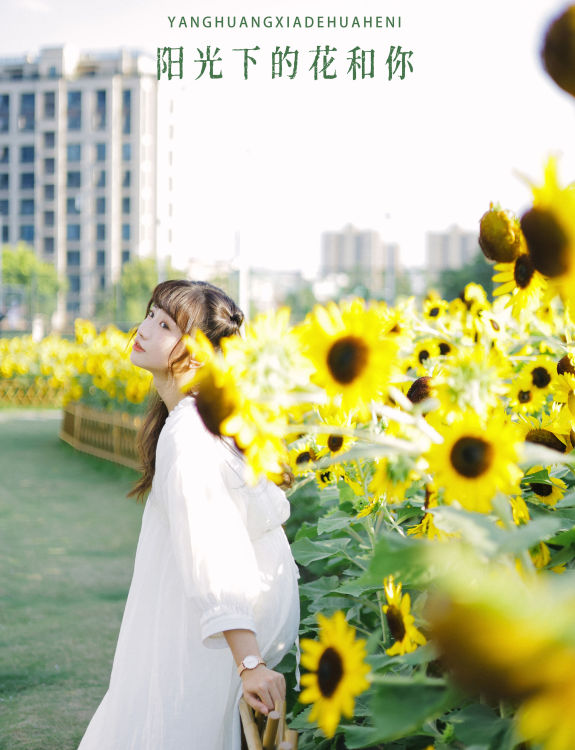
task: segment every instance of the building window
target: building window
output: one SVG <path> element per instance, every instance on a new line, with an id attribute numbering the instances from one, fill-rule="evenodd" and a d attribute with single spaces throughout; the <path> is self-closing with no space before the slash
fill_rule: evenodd
<path id="1" fill-rule="evenodd" d="M 0 173 L 0 189 L 8 189 L 9 187 L 9 174 L 5 173 Z"/>
<path id="2" fill-rule="evenodd" d="M 0 132 L 9 132 L 10 118 L 10 96 L 7 94 L 0 94 Z"/>
<path id="3" fill-rule="evenodd" d="M 129 170 L 125 170 L 123 174 L 122 183 L 122 187 L 130 187 L 131 183 L 131 171 Z"/>
<path id="4" fill-rule="evenodd" d="M 122 100 L 122 134 L 131 134 L 131 90 L 127 89 L 123 91 Z"/>
<path id="5" fill-rule="evenodd" d="M 44 186 L 44 198 L 47 202 L 48 201 L 54 200 L 55 194 L 55 187 L 53 184 L 49 184 Z"/>
<path id="6" fill-rule="evenodd" d="M 100 162 L 106 160 L 106 144 L 104 143 L 97 143 L 96 146 L 96 161 Z"/>
<path id="7" fill-rule="evenodd" d="M 69 283 L 69 292 L 77 294 L 81 291 L 81 285 L 80 276 L 75 274 L 68 274 L 67 278 Z"/>
<path id="8" fill-rule="evenodd" d="M 21 146 L 20 149 L 20 163 L 33 163 L 35 156 L 35 151 L 34 146 Z"/>
<path id="9" fill-rule="evenodd" d="M 81 187 L 81 171 L 67 171 L 67 187 L 72 188 L 77 188 Z"/>
<path id="10" fill-rule="evenodd" d="M 131 160 L 132 148 L 130 143 L 124 143 L 122 146 L 122 160 L 126 162 L 132 161 Z"/>
<path id="11" fill-rule="evenodd" d="M 67 232 L 66 234 L 67 240 L 80 240 L 81 236 L 81 224 L 70 224 L 70 222 L 67 226 Z"/>
<path id="12" fill-rule="evenodd" d="M 53 158 L 45 158 L 44 161 L 44 174 L 47 175 L 53 175 L 55 172 L 55 159 Z"/>
<path id="13" fill-rule="evenodd" d="M 103 130 L 106 128 L 107 110 L 107 100 L 106 96 L 107 92 L 104 90 L 100 90 L 95 92 L 96 99 L 95 104 L 95 111 L 94 130 Z"/>
<path id="14" fill-rule="evenodd" d="M 126 249 L 122 251 L 121 258 L 121 262 L 123 266 L 124 265 L 130 261 L 130 250 Z"/>
<path id="15" fill-rule="evenodd" d="M 9 241 L 9 229 L 8 225 L 4 224 L 2 226 L 1 239 L 2 243 L 8 243 Z"/>
<path id="16" fill-rule="evenodd" d="M 125 214 L 129 215 L 131 211 L 130 199 L 129 197 L 126 197 L 122 198 L 122 213 Z"/>
<path id="17" fill-rule="evenodd" d="M 82 111 L 81 107 L 82 101 L 82 91 L 69 91 L 68 96 L 67 123 L 68 130 L 71 131 L 80 130 L 82 125 Z"/>
<path id="18" fill-rule="evenodd" d="M 125 240 L 130 240 L 131 238 L 131 231 L 130 224 L 126 223 L 122 224 L 122 239 Z"/>
<path id="19" fill-rule="evenodd" d="M 98 223 L 96 226 L 96 238 L 99 242 L 106 239 L 106 225 L 102 223 Z"/>
<path id="20" fill-rule="evenodd" d="M 9 212 L 9 200 L 7 199 L 3 199 L 1 200 L 0 201 L 0 216 L 8 216 Z"/>
<path id="21" fill-rule="evenodd" d="M 20 212 L 19 210 L 20 215 L 24 215 L 28 216 L 33 215 L 35 210 L 34 199 L 21 199 L 20 202 Z"/>
<path id="22" fill-rule="evenodd" d="M 54 148 L 55 144 L 55 133 L 51 131 L 44 133 L 44 146 L 47 150 L 48 149 Z"/>
<path id="23" fill-rule="evenodd" d="M 46 237 L 43 241 L 43 247 L 45 255 L 51 255 L 54 253 L 55 243 L 53 237 Z"/>
<path id="24" fill-rule="evenodd" d="M 67 252 L 67 267 L 80 267 L 80 250 L 71 250 Z"/>
<path id="25" fill-rule="evenodd" d="M 34 206 L 34 199 L 22 199 L 20 202 L 20 215 L 33 215 L 35 207 Z"/>
<path id="26" fill-rule="evenodd" d="M 45 211 L 44 214 L 44 226 L 47 227 L 53 227 L 55 223 L 55 215 L 54 211 Z"/>
<path id="27" fill-rule="evenodd" d="M 106 171 L 104 170 L 100 170 L 97 174 L 96 181 L 95 183 L 96 187 L 105 187 L 106 185 Z"/>
<path id="28" fill-rule="evenodd" d="M 66 310 L 68 314 L 73 315 L 78 315 L 80 312 L 80 302 L 77 300 L 67 300 L 66 306 Z M 79 286 L 79 277 L 78 279 L 78 288 Z M 71 287 L 71 281 L 70 283 L 70 289 Z M 78 290 L 79 292 L 79 287 Z M 69 278 L 70 281 L 70 277 Z"/>
<path id="29" fill-rule="evenodd" d="M 96 263 L 97 267 L 105 267 L 106 265 L 106 251 L 104 250 L 97 250 L 96 253 Z"/>
<path id="30" fill-rule="evenodd" d="M 79 199 L 75 197 L 70 197 L 72 198 L 67 198 L 66 203 L 66 211 L 68 215 L 75 215 L 80 214 L 80 203 Z"/>
<path id="31" fill-rule="evenodd" d="M 106 212 L 106 201 L 105 197 L 99 197 L 97 198 L 96 199 L 96 214 L 105 214 Z"/>
<path id="32" fill-rule="evenodd" d="M 55 92 L 44 92 L 44 119 L 54 119 L 56 111 L 55 102 Z"/>
<path id="33" fill-rule="evenodd" d="M 102 290 L 106 289 L 106 278 L 105 274 L 101 274 L 99 278 L 99 286 L 100 290 Z"/>
<path id="34" fill-rule="evenodd" d="M 81 144 L 67 144 L 67 162 L 77 162 L 81 160 Z"/>
<path id="35" fill-rule="evenodd" d="M 0 163 L 3 164 L 9 163 L 9 147 L 7 146 L 3 146 L 1 147 L 0 148 Z"/>
<path id="36" fill-rule="evenodd" d="M 35 124 L 35 94 L 31 93 L 27 94 L 21 94 L 20 99 L 19 127 L 21 131 L 33 131 Z"/>
<path id="37" fill-rule="evenodd" d="M 32 243 L 34 240 L 35 235 L 34 228 L 34 224 L 28 225 L 20 225 L 20 240 Z"/>
<path id="38" fill-rule="evenodd" d="M 20 189 L 33 189 L 35 186 L 35 175 L 32 171 L 32 173 L 22 173 L 20 176 Z"/>

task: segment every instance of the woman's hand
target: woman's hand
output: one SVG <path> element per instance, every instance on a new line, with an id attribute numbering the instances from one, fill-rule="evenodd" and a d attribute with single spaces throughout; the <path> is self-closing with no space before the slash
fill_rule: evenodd
<path id="1" fill-rule="evenodd" d="M 286 696 L 286 687 L 284 675 L 280 673 L 267 668 L 262 663 L 253 669 L 244 669 L 241 675 L 244 697 L 247 703 L 253 708 L 261 713 L 266 714 L 278 704 L 284 701 Z"/>

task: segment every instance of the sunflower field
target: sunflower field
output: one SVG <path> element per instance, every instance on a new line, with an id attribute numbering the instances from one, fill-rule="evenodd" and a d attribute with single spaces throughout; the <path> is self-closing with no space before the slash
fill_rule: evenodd
<path id="1" fill-rule="evenodd" d="M 393 306 L 357 299 L 315 307 L 302 324 L 291 327 L 287 308 L 256 319 L 243 338 L 225 339 L 219 352 L 200 334 L 186 340 L 191 356 L 201 364 L 186 388 L 194 390 L 198 411 L 211 433 L 232 438 L 244 455 L 254 482 L 263 474 L 287 489 L 293 507 L 288 529 L 301 574 L 301 689 L 287 719 L 300 733 L 300 750 L 384 749 L 389 750 L 571 750 L 575 745 L 575 446 L 575 183 L 561 183 L 557 161 L 550 157 L 539 181 L 531 182 L 532 204 L 521 217 L 493 203 L 480 219 L 479 242 L 487 262 L 494 262 L 494 303 L 475 283 L 468 284 L 458 299 L 446 301 L 430 290 L 420 311 L 410 299 Z M 575 6 L 571 6 L 548 28 L 543 55 L 546 68 L 558 84 L 575 96 Z"/>
<path id="2" fill-rule="evenodd" d="M 12 406 L 26 404 L 56 406 L 72 401 L 79 402 L 99 409 L 139 414 L 143 412 L 151 381 L 149 374 L 133 366 L 128 359 L 128 354 L 131 336 L 110 325 L 98 334 L 92 322 L 78 319 L 75 323 L 75 338 L 71 341 L 56 335 L 47 336 L 39 342 L 34 342 L 31 336 L 0 338 L 0 401 Z"/>

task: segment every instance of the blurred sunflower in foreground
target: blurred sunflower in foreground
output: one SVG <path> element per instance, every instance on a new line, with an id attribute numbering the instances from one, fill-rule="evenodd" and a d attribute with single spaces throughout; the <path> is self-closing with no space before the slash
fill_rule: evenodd
<path id="1" fill-rule="evenodd" d="M 355 629 L 346 622 L 345 615 L 342 611 L 337 611 L 330 619 L 318 613 L 319 633 L 319 641 L 304 638 L 301 642 L 302 653 L 301 662 L 304 667 L 309 670 L 301 679 L 303 690 L 300 696 L 301 703 L 314 703 L 309 718 L 311 722 L 316 721 L 327 737 L 333 737 L 342 714 L 349 718 L 353 717 L 355 697 L 366 690 L 370 684 L 367 678 L 370 668 L 365 661 L 366 654 L 365 641 L 355 638 Z"/>
<path id="2" fill-rule="evenodd" d="M 539 745 L 546 750 L 571 750 L 575 745 L 575 715 L 572 710 L 575 690 L 575 598 L 571 585 L 541 576 L 526 584 L 512 567 L 489 567 L 467 558 L 458 560 L 456 554 L 446 575 L 430 599 L 426 612 L 430 627 L 430 635 L 442 662 L 455 680 L 470 693 L 480 694 L 491 700 L 510 701 L 519 706 L 516 717 L 517 730 L 523 740 Z M 446 554 L 443 547 L 442 556 L 445 561 L 452 553 Z"/>

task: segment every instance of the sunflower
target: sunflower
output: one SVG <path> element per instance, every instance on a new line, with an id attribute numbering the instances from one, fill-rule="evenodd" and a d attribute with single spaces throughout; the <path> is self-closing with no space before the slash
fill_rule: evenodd
<path id="1" fill-rule="evenodd" d="M 412 458 L 408 456 L 399 455 L 381 458 L 377 463 L 374 475 L 369 485 L 369 492 L 379 498 L 385 497 L 387 503 L 393 504 L 403 502 L 406 491 L 417 477 Z"/>
<path id="2" fill-rule="evenodd" d="M 484 213 L 480 220 L 479 244 L 483 253 L 488 260 L 504 263 L 510 263 L 519 255 L 524 252 L 525 244 L 521 231 L 518 218 L 510 212 L 501 208 L 499 204 L 494 205 L 492 201 L 488 211 Z"/>
<path id="3" fill-rule="evenodd" d="M 355 443 L 355 438 L 351 436 L 337 434 L 337 429 L 332 432 L 327 431 L 324 433 L 318 434 L 316 440 L 317 446 L 322 456 L 325 455 L 332 457 L 345 452 Z M 317 411 L 322 423 L 333 427 L 352 428 L 356 427 L 356 420 L 353 412 L 345 412 L 341 409 L 336 407 L 333 403 L 317 406 Z"/>
<path id="4" fill-rule="evenodd" d="M 444 317 L 448 309 L 449 304 L 446 300 L 442 299 L 435 295 L 426 299 L 423 306 L 423 314 L 425 319 L 429 321 L 435 321 Z"/>
<path id="5" fill-rule="evenodd" d="M 458 536 L 457 534 L 449 533 L 438 528 L 435 524 L 433 514 L 428 511 L 432 508 L 437 507 L 438 503 L 436 491 L 428 486 L 426 489 L 426 496 L 424 506 L 425 513 L 419 524 L 407 529 L 407 534 L 419 538 L 425 537 L 431 540 L 445 541 L 450 538 Z"/>
<path id="6" fill-rule="evenodd" d="M 545 403 L 547 394 L 544 390 L 535 386 L 529 373 L 521 372 L 520 376 L 512 382 L 509 388 L 510 408 L 514 413 L 523 414 L 529 414 L 538 412 Z"/>
<path id="7" fill-rule="evenodd" d="M 409 360 L 410 367 L 414 369 L 419 376 L 429 375 L 430 363 L 441 355 L 440 344 L 439 340 L 427 338 L 417 342 L 413 348 L 413 353 Z"/>
<path id="8" fill-rule="evenodd" d="M 546 284 L 544 277 L 537 271 L 529 254 L 523 253 L 510 263 L 498 263 L 493 267 L 496 272 L 493 276 L 493 281 L 499 284 L 493 291 L 494 297 L 510 293 L 511 296 L 506 306 L 510 307 L 515 318 L 519 319 L 523 311 L 531 312 L 538 309 L 542 300 L 542 295 L 545 290 Z"/>
<path id="9" fill-rule="evenodd" d="M 548 476 L 549 481 L 538 481 L 529 483 L 529 487 L 533 493 L 533 497 L 530 499 L 535 499 L 546 505 L 553 506 L 563 497 L 567 486 L 564 481 L 556 477 Z M 525 479 L 528 482 L 529 475 L 538 473 L 544 470 L 542 466 L 533 466 L 526 472 Z"/>
<path id="10" fill-rule="evenodd" d="M 575 417 L 575 375 L 568 372 L 565 372 L 556 378 L 555 386 L 553 390 L 554 401 L 559 404 L 564 404 L 563 408 L 568 410 L 572 418 Z"/>
<path id="11" fill-rule="evenodd" d="M 343 410 L 360 409 L 364 415 L 369 413 L 368 407 L 371 401 L 387 391 L 398 349 L 397 339 L 389 332 L 390 319 L 383 314 L 379 308 L 367 308 L 362 300 L 357 299 L 340 307 L 330 302 L 327 307 L 316 306 L 313 312 L 298 329 L 303 351 L 315 368 L 312 380 L 324 388 L 330 398 L 340 397 Z"/>
<path id="12" fill-rule="evenodd" d="M 333 736 L 339 723 L 341 714 L 349 718 L 353 717 L 355 697 L 366 690 L 370 684 L 367 678 L 370 668 L 365 661 L 366 654 L 365 641 L 355 638 L 355 629 L 346 622 L 345 615 L 342 611 L 337 611 L 330 619 L 318 613 L 319 633 L 319 641 L 308 639 L 302 639 L 301 644 L 302 651 L 301 664 L 310 671 L 302 676 L 301 683 L 304 688 L 299 699 L 302 703 L 314 703 L 309 718 L 310 722 L 317 720 L 319 726 L 327 737 Z"/>
<path id="13" fill-rule="evenodd" d="M 519 526 L 528 523 L 530 519 L 529 511 L 525 502 L 521 495 L 515 495 L 509 497 L 512 513 L 512 517 L 515 524 Z"/>
<path id="14" fill-rule="evenodd" d="M 297 445 L 289 450 L 289 466 L 291 471 L 295 477 L 304 476 L 313 473 L 316 469 L 316 463 L 318 456 L 315 449 L 310 440 L 306 440 L 303 444 L 300 440 Z"/>
<path id="15" fill-rule="evenodd" d="M 552 391 L 557 375 L 555 363 L 550 356 L 540 355 L 523 367 L 522 374 L 526 373 L 530 376 L 532 385 L 536 388 L 543 391 Z"/>
<path id="16" fill-rule="evenodd" d="M 410 613 L 411 604 L 409 594 L 402 595 L 402 583 L 394 584 L 393 575 L 384 580 L 384 588 L 387 604 L 382 607 L 392 636 L 395 642 L 393 646 L 385 650 L 391 656 L 404 654 L 413 652 L 419 645 L 423 645 L 427 642 L 425 637 L 414 625 L 414 617 Z"/>
<path id="17" fill-rule="evenodd" d="M 455 353 L 447 360 L 441 371 L 434 379 L 437 397 L 440 401 L 442 410 L 447 416 L 467 409 L 471 409 L 481 414 L 485 414 L 489 408 L 495 408 L 508 388 L 504 381 L 510 374 L 510 365 L 495 348 L 487 352 L 483 346 L 477 345 L 473 347 L 466 347 Z"/>
<path id="18" fill-rule="evenodd" d="M 457 501 L 470 511 L 489 512 L 494 495 L 499 491 L 505 493 L 518 493 L 522 473 L 517 464 L 520 438 L 516 426 L 506 421 L 503 414 L 495 412 L 487 419 L 483 420 L 474 411 L 460 413 L 451 425 L 442 429 L 443 443 L 433 445 L 427 453 L 429 468 L 436 486 L 443 489 L 445 502 L 450 503 Z"/>
<path id="19" fill-rule="evenodd" d="M 531 185 L 534 198 L 532 207 L 521 218 L 521 228 L 525 237 L 530 257 L 536 270 L 548 277 L 553 285 L 559 292 L 570 313 L 574 313 L 575 287 L 575 190 L 574 186 L 561 187 L 558 180 L 556 159 L 550 156 L 545 167 L 544 184 L 539 187 Z"/>

